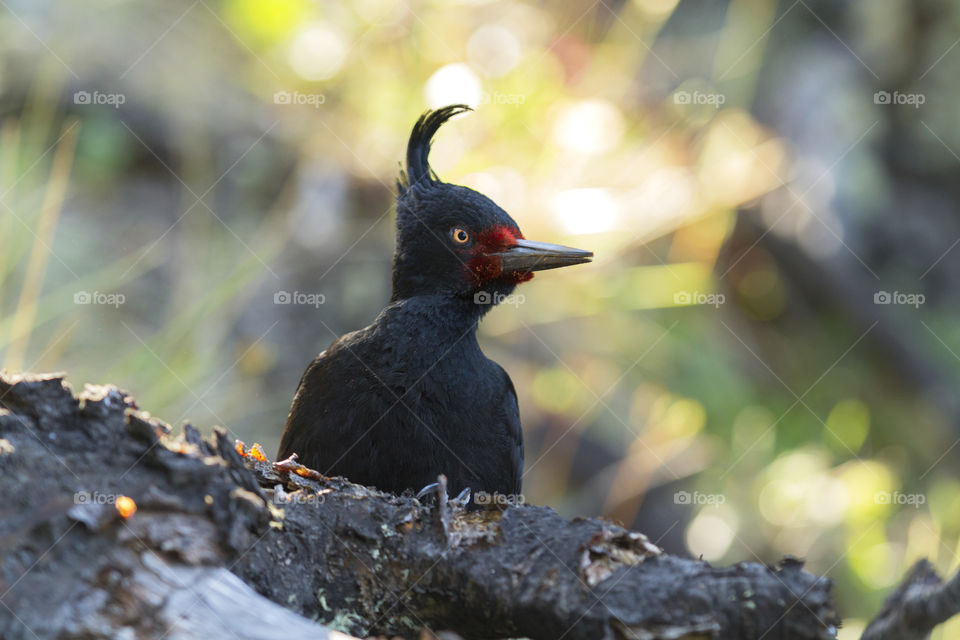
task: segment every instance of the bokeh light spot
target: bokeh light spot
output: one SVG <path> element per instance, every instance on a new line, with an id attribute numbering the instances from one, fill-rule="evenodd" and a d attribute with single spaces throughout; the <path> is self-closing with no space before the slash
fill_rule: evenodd
<path id="1" fill-rule="evenodd" d="M 624 128 L 623 118 L 618 108 L 608 101 L 599 99 L 580 101 L 562 108 L 554 124 L 553 136 L 558 145 L 567 150 L 585 154 L 597 154 L 610 150 L 618 144 L 623 134 Z"/>
<path id="2" fill-rule="evenodd" d="M 869 431 L 870 413 L 866 405 L 858 400 L 854 399 L 848 399 L 840 402 L 832 409 L 826 421 L 826 427 L 823 432 L 824 442 L 839 453 L 845 455 L 858 451 L 865 440 Z"/>
<path id="3" fill-rule="evenodd" d="M 685 538 L 688 550 L 695 556 L 701 556 L 708 561 L 720 560 L 727 551 L 735 538 L 736 528 L 736 517 L 729 508 L 720 507 L 706 507 L 696 516 L 687 529 Z"/>
<path id="4" fill-rule="evenodd" d="M 575 405 L 578 393 L 582 386 L 568 370 L 557 368 L 543 369 L 536 374 L 533 381 L 533 395 L 535 403 L 543 410 L 555 413 L 564 413 L 568 411 Z"/>
<path id="5" fill-rule="evenodd" d="M 470 64 L 484 75 L 490 77 L 498 77 L 507 73 L 515 67 L 520 58 L 520 45 L 514 33 L 505 27 L 498 25 L 483 25 L 472 34 L 467 44 L 467 54 Z"/>
<path id="6" fill-rule="evenodd" d="M 551 201 L 551 210 L 555 220 L 565 232 L 571 235 L 591 234 L 610 231 L 618 227 L 621 217 L 619 201 L 605 188 L 584 188 L 563 191 L 556 194 Z"/>
<path id="7" fill-rule="evenodd" d="M 432 108 L 439 108 L 447 105 L 460 103 L 475 107 L 480 103 L 482 96 L 482 84 L 475 72 L 465 63 L 454 63 L 443 66 L 431 75 L 426 84 L 425 90 L 427 103 Z"/>
<path id="8" fill-rule="evenodd" d="M 678 3 L 678 0 L 634 0 L 634 4 L 640 8 L 646 14 L 652 16 L 661 16 L 666 17 L 672 12 Z"/>
<path id="9" fill-rule="evenodd" d="M 327 80 L 337 74 L 343 65 L 347 54 L 347 46 L 342 36 L 336 31 L 325 25 L 315 23 L 305 27 L 299 32 L 290 45 L 288 58 L 291 66 L 296 73 L 305 79 L 313 81 Z"/>

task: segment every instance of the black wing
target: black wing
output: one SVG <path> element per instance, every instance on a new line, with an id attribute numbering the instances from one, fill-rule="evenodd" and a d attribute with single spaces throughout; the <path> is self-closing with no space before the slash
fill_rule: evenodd
<path id="1" fill-rule="evenodd" d="M 296 452 L 299 462 L 328 475 L 364 476 L 367 470 L 363 462 L 369 457 L 370 440 L 364 437 L 366 431 L 362 426 L 371 424 L 370 416 L 382 408 L 370 392 L 376 386 L 359 360 L 350 354 L 349 340 L 354 334 L 348 334 L 337 341 L 313 360 L 302 376 L 288 415 L 277 458 L 283 459 Z"/>
<path id="2" fill-rule="evenodd" d="M 524 465 L 524 458 L 523 437 L 515 388 L 509 376 L 503 368 L 498 365 L 504 380 L 504 395 L 499 405 L 504 408 L 504 425 L 508 438 L 512 440 L 511 458 L 508 484 L 512 487 L 510 494 L 519 495 L 522 490 L 522 485 Z"/>
<path id="3" fill-rule="evenodd" d="M 398 491 L 412 486 L 408 476 L 418 459 L 396 454 L 402 446 L 402 431 L 395 428 L 396 415 L 402 407 L 397 401 L 397 392 L 386 387 L 393 379 L 388 375 L 376 374 L 369 366 L 377 366 L 379 360 L 361 346 L 365 335 L 363 331 L 343 336 L 311 362 L 302 377 L 288 415 L 278 454 L 280 460 L 297 452 L 299 462 L 328 476 L 343 476 L 358 484 L 376 486 L 385 491 Z M 389 350 L 378 355 L 389 359 Z"/>
<path id="4" fill-rule="evenodd" d="M 327 350 L 319 354 L 308 366 L 301 377 L 288 415 L 277 456 L 278 461 L 285 459 L 297 452 L 299 462 L 312 468 L 316 468 L 315 442 L 318 436 L 313 427 L 315 412 L 322 409 L 324 398 L 316 396 L 328 387 L 325 373 L 326 367 Z"/>

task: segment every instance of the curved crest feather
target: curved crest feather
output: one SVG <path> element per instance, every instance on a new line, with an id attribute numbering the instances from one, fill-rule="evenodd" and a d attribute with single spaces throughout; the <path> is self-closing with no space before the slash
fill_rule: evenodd
<path id="1" fill-rule="evenodd" d="M 420 117 L 414 126 L 408 142 L 406 158 L 406 172 L 402 169 L 397 183 L 399 195 L 403 196 L 407 189 L 419 184 L 427 186 L 440 181 L 430 166 L 428 158 L 431 147 L 432 139 L 440 127 L 451 118 L 459 114 L 473 110 L 469 106 L 461 104 L 447 106 L 436 110 L 427 110 Z"/>

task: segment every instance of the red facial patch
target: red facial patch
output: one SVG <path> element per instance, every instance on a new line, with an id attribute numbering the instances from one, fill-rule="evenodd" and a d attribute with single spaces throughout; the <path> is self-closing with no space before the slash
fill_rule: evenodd
<path id="1" fill-rule="evenodd" d="M 516 284 L 528 281 L 533 278 L 533 272 L 523 272 L 503 275 L 500 257 L 495 254 L 506 250 L 516 245 L 518 239 L 522 239 L 523 235 L 517 230 L 506 225 L 500 225 L 477 234 L 471 252 L 475 256 L 468 260 L 469 277 L 473 278 L 479 284 L 502 277 L 512 280 Z"/>
<path id="2" fill-rule="evenodd" d="M 489 253 L 505 250 L 516 245 L 516 240 L 524 237 L 520 232 L 505 225 L 501 225 L 478 233 L 476 239 L 476 245 L 484 247 L 484 250 Z"/>

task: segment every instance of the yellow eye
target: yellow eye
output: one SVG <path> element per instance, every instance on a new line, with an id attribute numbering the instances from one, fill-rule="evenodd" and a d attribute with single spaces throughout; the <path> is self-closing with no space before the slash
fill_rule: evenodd
<path id="1" fill-rule="evenodd" d="M 461 228 L 454 228 L 451 232 L 451 236 L 456 244 L 465 244 L 470 241 L 470 236 L 468 232 Z"/>

